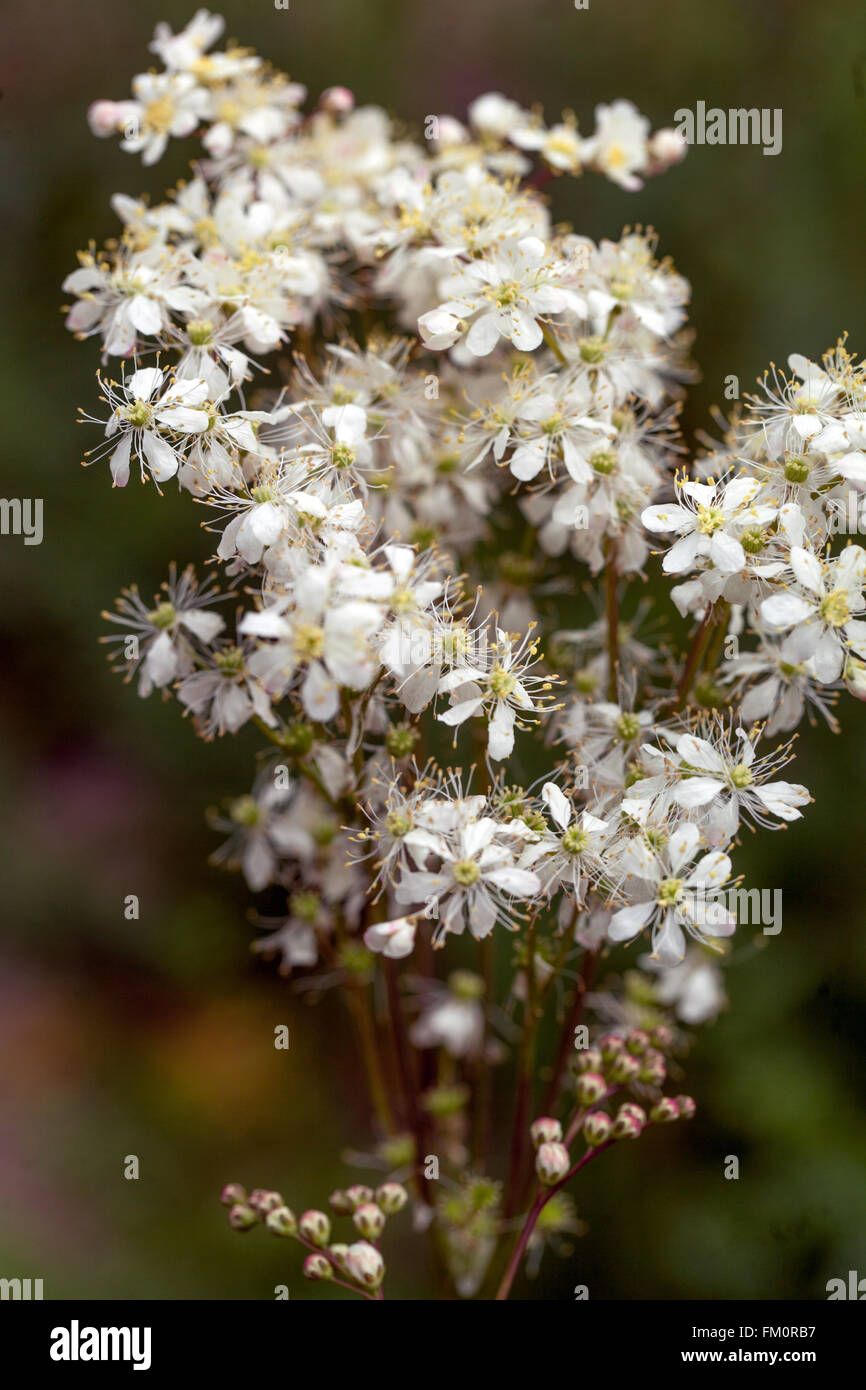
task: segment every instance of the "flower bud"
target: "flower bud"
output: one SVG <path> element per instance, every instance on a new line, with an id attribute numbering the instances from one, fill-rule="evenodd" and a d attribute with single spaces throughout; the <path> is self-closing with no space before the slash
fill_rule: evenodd
<path id="1" fill-rule="evenodd" d="M 637 1078 L 641 1070 L 641 1062 L 637 1057 L 632 1056 L 629 1052 L 625 1051 L 613 1060 L 608 1070 L 607 1074 L 610 1081 L 617 1085 L 623 1085 Z"/>
<path id="2" fill-rule="evenodd" d="M 345 1191 L 337 1189 L 329 1196 L 329 1205 L 334 1212 L 339 1215 L 348 1215 L 353 1211 L 354 1207 L 353 1203 Z"/>
<path id="3" fill-rule="evenodd" d="M 671 1046 L 673 1041 L 673 1036 L 671 1030 L 665 1025 L 659 1025 L 652 1029 L 650 1036 L 654 1046 L 663 1052 L 668 1050 Z"/>
<path id="4" fill-rule="evenodd" d="M 546 1185 L 552 1185 L 560 1181 L 568 1173 L 570 1166 L 570 1155 L 564 1144 L 557 1142 L 545 1142 L 540 1145 L 536 1155 L 535 1167 L 539 1180 Z"/>
<path id="5" fill-rule="evenodd" d="M 676 1097 L 676 1102 L 679 1113 L 679 1118 L 686 1119 L 692 1119 L 696 1111 L 696 1105 L 694 1099 L 689 1096 L 681 1095 Z"/>
<path id="6" fill-rule="evenodd" d="M 325 1255 L 320 1253 L 309 1253 L 303 1263 L 303 1273 L 306 1278 L 313 1281 L 327 1281 L 333 1279 L 334 1275 L 333 1267 Z"/>
<path id="7" fill-rule="evenodd" d="M 408 1201 L 408 1193 L 402 1185 L 394 1182 L 387 1182 L 378 1188 L 376 1194 L 376 1203 L 387 1216 L 393 1215 L 401 1211 Z"/>
<path id="8" fill-rule="evenodd" d="M 679 1110 L 676 1100 L 670 1097 L 662 1097 L 653 1107 L 650 1112 L 650 1120 L 654 1123 L 668 1123 L 679 1119 Z"/>
<path id="9" fill-rule="evenodd" d="M 587 1048 L 577 1052 L 573 1060 L 573 1068 L 579 1073 L 584 1073 L 588 1071 L 600 1072 L 603 1064 L 601 1052 L 599 1048 Z"/>
<path id="10" fill-rule="evenodd" d="M 100 138 L 112 135 L 123 127 L 125 123 L 123 104 L 107 100 L 97 100 L 90 105 L 87 112 L 87 118 L 91 133 Z"/>
<path id="11" fill-rule="evenodd" d="M 346 1189 L 345 1196 L 350 1205 L 348 1210 L 353 1211 L 359 1206 L 364 1203 L 373 1202 L 375 1194 L 370 1187 L 359 1184 L 355 1184 Z"/>
<path id="12" fill-rule="evenodd" d="M 640 1066 L 638 1077 L 641 1082 L 648 1085 L 662 1085 L 666 1077 L 666 1065 L 664 1057 L 660 1052 L 650 1049 L 640 1060 Z"/>
<path id="13" fill-rule="evenodd" d="M 282 1196 L 276 1191 L 260 1189 L 255 1189 L 248 1197 L 248 1204 L 262 1220 L 266 1217 L 268 1213 L 284 1205 Z"/>
<path id="14" fill-rule="evenodd" d="M 581 1106 L 587 1106 L 595 1104 L 605 1095 L 608 1088 L 604 1076 L 596 1072 L 587 1072 L 578 1078 L 576 1089 L 577 1098 Z"/>
<path id="15" fill-rule="evenodd" d="M 537 1150 L 543 1143 L 556 1143 L 562 1140 L 562 1126 L 557 1119 L 549 1117 L 540 1117 L 534 1121 L 530 1128 L 530 1133 L 533 1144 Z"/>
<path id="16" fill-rule="evenodd" d="M 344 1243 L 335 1243 L 328 1246 L 328 1253 L 341 1271 L 346 1269 L 346 1259 L 348 1254 L 349 1246 Z"/>
<path id="17" fill-rule="evenodd" d="M 584 1118 L 582 1127 L 585 1140 L 590 1147 L 596 1147 L 604 1143 L 610 1138 L 613 1126 L 610 1118 L 605 1112 L 593 1111 Z"/>
<path id="18" fill-rule="evenodd" d="M 300 1219 L 299 1230 L 301 1237 L 309 1242 L 318 1246 L 323 1246 L 327 1244 L 330 1236 L 330 1221 L 325 1213 L 315 1209 L 304 1211 Z"/>
<path id="19" fill-rule="evenodd" d="M 608 1066 L 623 1050 L 625 1045 L 623 1039 L 619 1036 L 615 1034 L 607 1034 L 600 1041 L 600 1045 L 603 1062 Z"/>
<path id="20" fill-rule="evenodd" d="M 386 1217 L 380 1207 L 373 1202 L 366 1202 L 359 1205 L 354 1212 L 352 1219 L 357 1231 L 364 1237 L 370 1240 L 378 1239 L 385 1227 Z"/>
<path id="21" fill-rule="evenodd" d="M 355 105 L 355 97 L 351 90 L 344 86 L 333 86 L 325 90 L 320 97 L 319 108 L 334 115 L 345 115 L 350 113 Z"/>
<path id="22" fill-rule="evenodd" d="M 239 1183 L 229 1183 L 223 1187 L 220 1196 L 220 1201 L 227 1206 L 231 1206 L 247 1203 L 247 1197 L 246 1189 Z"/>
<path id="23" fill-rule="evenodd" d="M 359 1241 L 349 1247 L 346 1256 L 346 1271 L 355 1282 L 367 1289 L 377 1289 L 381 1283 L 385 1272 L 384 1260 L 380 1252 L 372 1245 L 365 1241 Z"/>
<path id="24" fill-rule="evenodd" d="M 662 128 L 653 133 L 648 142 L 648 149 L 653 173 L 659 173 L 684 159 L 687 149 L 687 143 L 682 132 L 675 128 Z"/>
<path id="25" fill-rule="evenodd" d="M 298 1223 L 294 1213 L 286 1206 L 281 1206 L 269 1212 L 265 1220 L 265 1224 L 270 1231 L 277 1236 L 285 1237 L 297 1235 Z"/>
<path id="26" fill-rule="evenodd" d="M 618 1116 L 627 1114 L 641 1127 L 645 1126 L 647 1122 L 647 1114 L 643 1107 L 633 1102 L 627 1101 L 621 1105 L 618 1112 Z"/>
<path id="27" fill-rule="evenodd" d="M 244 1232 L 256 1225 L 259 1219 L 255 1211 L 249 1206 L 245 1204 L 235 1204 L 229 1211 L 229 1222 L 232 1228 L 240 1232 Z"/>
<path id="28" fill-rule="evenodd" d="M 651 1041 L 649 1034 L 645 1030 L 639 1029 L 634 1029 L 626 1040 L 626 1045 L 628 1052 L 635 1056 L 642 1056 L 650 1045 Z"/>
<path id="29" fill-rule="evenodd" d="M 613 1137 L 618 1139 L 635 1138 L 639 1137 L 643 1127 L 641 1123 L 627 1106 L 623 1106 L 618 1111 L 613 1124 Z"/>

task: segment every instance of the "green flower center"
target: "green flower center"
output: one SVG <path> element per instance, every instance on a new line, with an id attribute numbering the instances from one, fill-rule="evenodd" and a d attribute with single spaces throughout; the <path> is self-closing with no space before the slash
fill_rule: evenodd
<path id="1" fill-rule="evenodd" d="M 138 399 L 132 404 L 127 406 L 123 412 L 127 421 L 136 428 L 143 428 L 151 424 L 153 417 L 152 408 L 145 402 Z"/>
<path id="2" fill-rule="evenodd" d="M 158 604 L 156 608 L 147 614 L 148 622 L 153 626 L 162 629 L 168 629 L 173 625 L 176 619 L 176 611 L 170 601 L 164 600 Z"/>
<path id="3" fill-rule="evenodd" d="M 764 548 L 766 541 L 765 535 L 761 529 L 757 527 L 753 527 L 748 529 L 740 536 L 740 541 L 744 551 L 748 554 L 759 554 Z"/>
<path id="4" fill-rule="evenodd" d="M 324 630 L 316 624 L 300 624 L 295 633 L 294 640 L 295 651 L 299 657 L 317 658 L 322 655 L 324 648 Z"/>
<path id="5" fill-rule="evenodd" d="M 471 886 L 479 880 L 481 872 L 477 863 L 471 859 L 457 860 L 453 865 L 452 871 L 456 882 L 463 886 Z"/>
<path id="6" fill-rule="evenodd" d="M 607 349 L 602 339 L 598 337 L 587 337 L 579 339 L 578 346 L 581 358 L 585 363 L 594 364 L 602 360 Z"/>
<path id="7" fill-rule="evenodd" d="M 675 878 L 668 878 L 661 881 L 658 888 L 657 903 L 663 907 L 671 907 L 676 905 L 682 898 L 683 880 Z"/>
<path id="8" fill-rule="evenodd" d="M 754 777 L 749 767 L 741 763 L 733 768 L 730 772 L 729 777 L 730 784 L 736 789 L 742 790 L 752 785 L 754 781 Z"/>
<path id="9" fill-rule="evenodd" d="M 412 815 L 407 811 L 392 811 L 386 818 L 386 828 L 389 833 L 396 838 L 404 836 L 412 827 Z"/>
<path id="10" fill-rule="evenodd" d="M 191 320 L 187 326 L 187 333 L 191 344 L 195 346 L 204 346 L 210 342 L 213 334 L 213 324 L 208 320 Z"/>
<path id="11" fill-rule="evenodd" d="M 623 741 L 632 741 L 640 735 L 641 727 L 638 716 L 632 713 L 626 713 L 619 716 L 616 722 L 616 729 L 619 736 Z"/>
<path id="12" fill-rule="evenodd" d="M 712 506 L 698 506 L 698 530 L 704 535 L 712 535 L 724 525 L 724 514 L 720 508 Z"/>
<path id="13" fill-rule="evenodd" d="M 331 452 L 334 465 L 339 468 L 343 468 L 350 467 L 356 461 L 356 454 L 354 449 L 346 443 L 339 442 L 333 445 Z"/>
<path id="14" fill-rule="evenodd" d="M 564 832 L 561 838 L 562 849 L 571 856 L 578 856 L 586 850 L 590 843 L 590 834 L 580 826 L 569 826 Z"/>
<path id="15" fill-rule="evenodd" d="M 616 468 L 617 458 L 616 454 L 613 450 L 603 448 L 594 452 L 591 456 L 589 461 L 594 471 L 599 474 L 606 476 L 612 474 Z"/>
<path id="16" fill-rule="evenodd" d="M 491 673 L 489 681 L 489 687 L 492 694 L 498 698 L 507 698 L 514 690 L 517 684 L 516 677 L 498 664 Z"/>
<path id="17" fill-rule="evenodd" d="M 516 303 L 520 297 L 520 286 L 515 280 L 501 283 L 491 291 L 491 296 L 498 307 L 503 308 L 509 307 Z"/>
<path id="18" fill-rule="evenodd" d="M 250 828 L 255 827 L 262 820 L 260 809 L 253 797 L 246 795 L 235 800 L 231 806 L 231 818 L 238 824 Z"/>
<path id="19" fill-rule="evenodd" d="M 786 461 L 784 468 L 784 476 L 787 481 L 796 484 L 802 484 L 806 482 L 811 472 L 811 465 L 807 458 L 800 456 L 791 456 Z"/>
<path id="20" fill-rule="evenodd" d="M 850 619 L 850 611 L 847 590 L 838 587 L 823 599 L 820 606 L 820 615 L 828 625 L 835 628 L 843 626 Z"/>

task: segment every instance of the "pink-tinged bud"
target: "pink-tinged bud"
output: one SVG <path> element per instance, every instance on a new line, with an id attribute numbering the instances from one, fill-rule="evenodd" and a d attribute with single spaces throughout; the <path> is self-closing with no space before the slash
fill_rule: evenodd
<path id="1" fill-rule="evenodd" d="M 302 1238 L 313 1244 L 321 1247 L 326 1245 L 330 1237 L 330 1221 L 326 1214 L 320 1210 L 312 1209 L 302 1213 L 299 1224 L 299 1232 Z"/>
<path id="2" fill-rule="evenodd" d="M 241 1233 L 247 1231 L 257 1224 L 259 1219 L 256 1213 L 250 1206 L 242 1204 L 233 1205 L 229 1212 L 229 1221 L 231 1228 Z"/>
<path id="3" fill-rule="evenodd" d="M 576 1095 L 581 1106 L 587 1106 L 595 1104 L 605 1095 L 608 1088 L 607 1083 L 603 1075 L 595 1072 L 587 1072 L 578 1078 L 576 1089 Z"/>
<path id="4" fill-rule="evenodd" d="M 281 1206 L 269 1212 L 265 1220 L 265 1225 L 275 1235 L 282 1237 L 296 1236 L 298 1229 L 298 1223 L 294 1213 L 286 1206 Z"/>
<path id="5" fill-rule="evenodd" d="M 352 1218 L 354 1224 L 360 1235 L 370 1240 L 377 1240 L 384 1229 L 386 1220 L 385 1214 L 378 1205 L 372 1202 L 367 1202 L 359 1205 L 354 1212 Z"/>
<path id="6" fill-rule="evenodd" d="M 310 1281 L 327 1281 L 333 1279 L 334 1275 L 333 1267 L 325 1255 L 318 1253 L 310 1253 L 305 1259 L 303 1265 L 303 1275 Z"/>
<path id="7" fill-rule="evenodd" d="M 328 112 L 333 115 L 348 115 L 355 107 L 355 98 L 353 92 L 345 86 L 334 86 L 325 90 L 320 97 L 319 105 L 320 109 Z"/>
<path id="8" fill-rule="evenodd" d="M 255 1189 L 249 1196 L 247 1200 L 250 1207 L 263 1219 L 271 1212 L 284 1205 L 282 1196 L 276 1191 L 260 1189 Z"/>
<path id="9" fill-rule="evenodd" d="M 619 1035 L 613 1034 L 607 1034 L 600 1041 L 600 1045 L 603 1062 L 608 1065 L 622 1052 L 625 1046 L 624 1040 Z"/>
<path id="10" fill-rule="evenodd" d="M 649 1035 L 645 1030 L 637 1029 L 631 1032 L 626 1041 L 627 1050 L 634 1056 L 642 1056 L 651 1044 L 651 1040 Z"/>
<path id="11" fill-rule="evenodd" d="M 665 1025 L 658 1025 L 650 1032 L 651 1040 L 654 1046 L 663 1052 L 669 1050 L 673 1041 L 673 1035 L 670 1029 Z"/>
<path id="12" fill-rule="evenodd" d="M 354 1211 L 358 1206 L 364 1203 L 373 1201 L 375 1196 L 374 1191 L 369 1187 L 361 1184 L 357 1184 L 349 1187 L 346 1191 L 345 1195 L 350 1204 L 350 1211 Z"/>
<path id="13" fill-rule="evenodd" d="M 866 663 L 850 655 L 843 668 L 843 680 L 847 690 L 857 699 L 866 700 Z"/>
<path id="14" fill-rule="evenodd" d="M 220 1196 L 220 1201 L 227 1206 L 232 1206 L 246 1203 L 247 1199 L 246 1189 L 240 1183 L 229 1183 L 223 1187 Z"/>
<path id="15" fill-rule="evenodd" d="M 598 1147 L 612 1137 L 613 1124 L 609 1116 L 605 1112 L 596 1111 L 587 1115 L 584 1119 L 582 1127 L 585 1140 L 590 1147 Z"/>
<path id="16" fill-rule="evenodd" d="M 616 1139 L 636 1138 L 640 1136 L 643 1126 L 633 1114 L 624 1105 L 617 1113 L 614 1121 L 612 1133 Z"/>
<path id="17" fill-rule="evenodd" d="M 562 1126 L 557 1119 L 549 1117 L 540 1117 L 534 1121 L 530 1128 L 531 1139 L 536 1150 L 544 1143 L 556 1143 L 562 1140 Z"/>
<path id="18" fill-rule="evenodd" d="M 100 138 L 104 138 L 113 135 L 125 125 L 124 115 L 124 106 L 120 103 L 108 100 L 97 100 L 90 105 L 87 112 L 87 118 L 91 133 Z"/>
<path id="19" fill-rule="evenodd" d="M 372 1245 L 364 1240 L 350 1245 L 346 1257 L 346 1271 L 355 1282 L 367 1289 L 374 1290 L 380 1286 L 385 1272 L 384 1260 L 380 1252 Z"/>
<path id="20" fill-rule="evenodd" d="M 570 1167 L 570 1155 L 564 1144 L 557 1142 L 545 1142 L 540 1145 L 536 1155 L 535 1167 L 538 1178 L 544 1185 L 554 1185 L 565 1177 Z"/>
<path id="21" fill-rule="evenodd" d="M 466 143 L 469 138 L 469 134 L 465 127 L 455 117 L 448 115 L 437 116 L 435 142 L 439 149 L 457 146 Z"/>
<path id="22" fill-rule="evenodd" d="M 674 128 L 662 128 L 654 133 L 649 140 L 648 145 L 651 167 L 653 172 L 661 172 L 679 162 L 685 157 L 688 147 L 684 135 L 678 130 Z"/>
<path id="23" fill-rule="evenodd" d="M 612 1061 L 607 1072 L 609 1080 L 616 1085 L 623 1085 L 637 1078 L 641 1070 L 641 1061 L 636 1057 L 625 1051 Z"/>
<path id="24" fill-rule="evenodd" d="M 346 1266 L 346 1259 L 348 1254 L 349 1246 L 344 1243 L 335 1243 L 328 1246 L 327 1252 L 340 1270 L 345 1270 Z"/>
<path id="25" fill-rule="evenodd" d="M 329 1198 L 329 1205 L 334 1212 L 339 1215 L 349 1215 L 354 1209 L 354 1205 L 346 1192 L 338 1189 L 333 1192 Z"/>
<path id="26" fill-rule="evenodd" d="M 627 1115 L 635 1121 L 641 1127 L 645 1126 L 647 1122 L 647 1114 L 643 1107 L 633 1102 L 628 1101 L 623 1103 L 619 1108 L 618 1115 Z"/>
<path id="27" fill-rule="evenodd" d="M 684 1119 L 692 1119 L 696 1111 L 696 1105 L 694 1099 L 689 1096 L 681 1095 L 676 1097 L 676 1102 L 679 1113 L 679 1118 Z"/>
<path id="28" fill-rule="evenodd" d="M 408 1193 L 402 1185 L 394 1182 L 387 1182 L 379 1187 L 376 1192 L 376 1201 L 379 1207 L 389 1216 L 397 1213 L 403 1209 L 408 1201 Z"/>
<path id="29" fill-rule="evenodd" d="M 668 1123 L 679 1119 L 679 1108 L 676 1100 L 670 1097 L 662 1097 L 653 1107 L 650 1112 L 650 1120 L 654 1123 Z"/>
<path id="30" fill-rule="evenodd" d="M 590 1048 L 577 1051 L 573 1063 L 574 1069 L 581 1074 L 589 1071 L 600 1072 L 603 1064 L 601 1052 L 599 1048 Z"/>
<path id="31" fill-rule="evenodd" d="M 637 1076 L 641 1082 L 648 1085 L 662 1085 L 666 1077 L 666 1065 L 663 1054 L 651 1048 L 640 1060 L 640 1068 Z"/>

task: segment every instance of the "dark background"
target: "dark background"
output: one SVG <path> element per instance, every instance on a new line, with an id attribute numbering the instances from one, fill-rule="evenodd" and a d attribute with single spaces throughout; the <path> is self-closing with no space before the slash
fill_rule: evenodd
<path id="1" fill-rule="evenodd" d="M 215 845 L 203 809 L 249 787 L 253 734 L 205 748 L 171 704 L 141 700 L 109 673 L 98 644 L 100 610 L 131 580 L 149 597 L 172 559 L 203 561 L 211 551 L 188 497 L 136 487 L 112 493 L 105 465 L 82 472 L 78 460 L 96 436 L 74 424 L 77 405 L 94 409 L 97 343 L 78 344 L 62 329 L 60 283 L 81 248 L 117 231 L 107 200 L 113 191 L 160 193 L 186 170 L 187 147 L 175 144 L 155 170 L 88 134 L 84 111 L 95 97 L 125 98 L 158 18 L 182 28 L 195 4 L 48 1 L 2 8 L 3 338 L 0 359 L 3 495 L 45 499 L 45 539 L 40 548 L 0 537 L 3 594 L 0 674 L 4 931 L 0 980 L 0 1275 L 44 1277 L 46 1297 L 267 1298 L 284 1282 L 294 1297 L 321 1296 L 300 1279 L 297 1247 L 264 1236 L 239 1244 L 215 1199 L 223 1180 L 278 1186 L 295 1206 L 323 1204 L 331 1187 L 364 1176 L 341 1161 L 342 1146 L 369 1147 L 349 1032 L 336 998 L 311 1012 L 273 971 L 249 958 L 244 887 L 205 862 Z M 704 427 L 730 373 L 748 390 L 759 370 L 797 350 L 815 358 L 847 329 L 856 352 L 862 343 L 866 25 L 861 3 L 594 0 L 580 13 L 568 0 L 292 1 L 290 10 L 234 1 L 224 6 L 229 32 L 317 91 L 336 82 L 420 125 L 426 113 L 463 112 L 473 95 L 496 88 L 555 117 L 570 106 L 589 131 L 595 103 L 627 95 L 660 127 L 683 105 L 782 107 L 784 150 L 773 159 L 754 147 L 693 149 L 683 166 L 631 196 L 594 177 L 555 185 L 554 210 L 584 233 L 617 236 L 625 223 L 651 224 L 693 288 L 692 318 L 703 379 L 690 393 L 686 430 Z M 700 1037 L 686 1075 L 701 1110 L 692 1125 L 659 1132 L 591 1169 L 575 1198 L 591 1229 L 566 1262 L 547 1261 L 532 1295 L 571 1298 L 574 1284 L 588 1283 L 591 1297 L 822 1298 L 827 1279 L 865 1269 L 866 950 L 862 901 L 866 711 L 847 698 L 841 736 L 804 728 L 796 771 L 817 797 L 805 820 L 784 834 L 749 837 L 739 863 L 754 885 L 784 888 L 784 931 L 776 938 L 738 938 L 728 1012 Z M 389 1296 L 424 1297 L 431 1285 L 415 1244 L 392 1246 Z M 291 1051 L 274 1051 L 273 1026 L 291 1026 Z M 123 898 L 140 896 L 141 921 L 124 921 Z M 123 1180 L 126 1154 L 139 1155 L 141 1179 Z M 740 1156 L 740 1181 L 722 1177 L 729 1154 Z"/>

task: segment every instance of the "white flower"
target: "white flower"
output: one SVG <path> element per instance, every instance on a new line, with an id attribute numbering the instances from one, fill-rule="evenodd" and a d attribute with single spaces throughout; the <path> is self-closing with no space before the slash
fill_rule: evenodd
<path id="1" fill-rule="evenodd" d="M 526 117 L 524 110 L 515 102 L 496 92 L 491 92 L 476 98 L 468 107 L 468 115 L 471 126 L 481 134 L 502 140 L 506 139 L 518 128 L 524 124 Z"/>
<path id="2" fill-rule="evenodd" d="M 128 481 L 133 449 L 141 464 L 143 477 L 145 464 L 157 482 L 165 481 L 177 473 L 185 446 L 185 437 L 200 433 L 208 427 L 210 417 L 207 411 L 199 408 L 207 399 L 207 382 L 192 380 L 170 380 L 164 391 L 165 375 L 158 367 L 140 368 L 123 381 L 120 391 L 113 385 L 103 384 L 109 404 L 114 408 L 106 426 L 106 439 L 113 440 L 120 436 L 111 453 L 110 468 L 114 485 L 124 488 Z M 173 441 L 173 436 L 180 436 L 183 442 L 179 444 Z"/>
<path id="3" fill-rule="evenodd" d="M 405 871 L 395 891 L 399 902 L 426 904 L 426 916 L 439 920 L 436 939 L 441 940 L 446 933 L 461 934 L 467 926 L 477 940 L 490 934 L 501 915 L 508 923 L 510 910 L 506 898 L 535 899 L 541 892 L 541 880 L 534 872 L 516 867 L 510 847 L 496 842 L 497 824 L 490 816 L 484 816 L 455 828 L 432 841 L 442 866 L 436 871 Z"/>
<path id="4" fill-rule="evenodd" d="M 567 292 L 556 283 L 557 267 L 551 260 L 545 243 L 537 237 L 531 236 L 506 242 L 490 255 L 469 264 L 458 275 L 443 280 L 442 291 L 449 299 L 430 315 L 421 315 L 419 327 L 428 347 L 434 346 L 434 341 L 449 337 L 456 327 L 472 319 L 466 338 L 466 347 L 472 355 L 482 357 L 490 354 L 502 338 L 524 351 L 533 351 L 543 340 L 543 331 L 538 321 L 539 317 L 563 312 L 570 302 Z"/>
<path id="5" fill-rule="evenodd" d="M 306 714 L 315 721 L 329 721 L 338 710 L 340 687 L 361 691 L 368 686 L 380 666 L 370 641 L 384 620 L 381 608 L 371 603 L 350 599 L 340 599 L 334 588 L 335 570 L 329 565 L 309 566 L 299 567 L 293 595 L 256 613 L 248 613 L 241 622 L 240 631 L 264 640 L 250 661 L 250 667 L 270 692 L 279 696 L 293 684 L 298 673 L 304 671 L 300 694 Z"/>
<path id="6" fill-rule="evenodd" d="M 403 917 L 370 926 L 364 934 L 364 942 L 368 949 L 391 959 L 401 959 L 410 955 L 414 947 L 416 922 L 414 918 Z"/>
<path id="7" fill-rule="evenodd" d="M 521 857 L 521 865 L 533 869 L 539 876 L 547 893 L 551 894 L 560 887 L 566 888 L 579 903 L 584 896 L 587 880 L 595 877 L 601 869 L 603 852 L 609 837 L 610 824 L 584 809 L 575 815 L 573 805 L 554 782 L 545 782 L 542 791 L 542 799 L 556 827 L 541 834 L 534 843 L 530 842 Z"/>
<path id="8" fill-rule="evenodd" d="M 712 938 L 731 935 L 737 923 L 722 903 L 706 896 L 717 891 L 730 878 L 731 862 L 726 854 L 716 851 L 703 856 L 689 873 L 685 872 L 698 851 L 700 833 L 696 825 L 684 824 L 674 831 L 667 842 L 654 849 L 643 839 L 632 840 L 620 857 L 620 864 L 628 878 L 629 894 L 637 901 L 614 912 L 609 925 L 609 939 L 617 943 L 630 940 L 647 927 L 652 926 L 653 957 L 665 965 L 675 965 L 684 959 L 686 948 L 684 931 L 702 943 L 712 944 Z"/>
<path id="9" fill-rule="evenodd" d="M 207 609 L 218 597 L 209 583 L 199 587 L 192 570 L 189 566 L 178 579 L 173 567 L 168 581 L 149 609 L 135 589 L 125 590 L 117 603 L 117 613 L 105 615 L 108 620 L 124 629 L 123 634 L 102 639 L 116 645 L 113 655 L 122 659 L 116 669 L 124 669 L 130 677 L 137 669 L 139 673 L 139 695 L 145 697 L 193 671 L 198 653 L 211 644 L 224 628 L 223 617 Z M 134 643 L 130 649 L 130 635 Z"/>
<path id="10" fill-rule="evenodd" d="M 764 526 L 774 518 L 777 510 L 776 506 L 758 504 L 755 499 L 762 489 L 761 480 L 742 476 L 726 483 L 701 483 L 689 480 L 677 480 L 678 493 L 684 498 L 684 504 L 665 504 L 648 507 L 640 518 L 648 530 L 659 533 L 675 532 L 681 537 L 665 554 L 662 567 L 666 573 L 682 573 L 696 567 L 696 560 L 709 561 L 724 574 L 735 574 L 746 566 L 746 553 L 739 537 L 747 528 Z"/>
<path id="11" fill-rule="evenodd" d="M 728 840 L 736 833 L 743 811 L 764 826 L 773 825 L 768 816 L 787 822 L 801 818 L 799 807 L 808 804 L 811 798 L 806 787 L 782 781 L 767 781 L 768 777 L 790 759 L 788 745 L 756 759 L 756 744 L 742 728 L 735 729 L 736 746 L 721 719 L 710 730 L 710 737 L 703 738 L 691 733 L 681 735 L 669 733 L 665 736 L 675 747 L 674 766 L 682 778 L 673 789 L 673 800 L 687 811 L 710 812 L 710 829 Z"/>
<path id="12" fill-rule="evenodd" d="M 809 550 L 794 546 L 789 560 L 799 589 L 772 595 L 761 603 L 761 619 L 769 628 L 788 632 L 781 646 L 782 658 L 795 664 L 809 660 L 818 680 L 826 684 L 838 679 L 842 672 L 847 650 L 866 658 L 866 622 L 853 616 L 866 610 L 863 588 L 866 577 L 866 551 L 860 546 L 848 545 L 836 559 L 824 565 Z"/>
<path id="13" fill-rule="evenodd" d="M 599 104 L 595 109 L 596 129 L 593 135 L 583 143 L 583 158 L 604 173 L 613 181 L 630 191 L 638 190 L 643 185 L 637 174 L 644 171 L 648 162 L 647 144 L 650 128 L 650 122 L 641 115 L 630 101 L 620 99 L 609 105 Z"/>
<path id="14" fill-rule="evenodd" d="M 170 138 L 182 138 L 191 134 L 205 115 L 209 100 L 207 92 L 199 86 L 195 77 L 190 72 L 172 72 L 163 74 L 140 74 L 133 81 L 134 102 L 129 104 L 124 138 L 120 147 L 131 153 L 141 152 L 143 165 L 152 165 L 162 157 Z"/>
<path id="15" fill-rule="evenodd" d="M 496 639 L 484 664 L 467 659 L 445 674 L 439 682 L 439 693 L 451 694 L 452 705 L 436 717 L 452 728 L 481 713 L 488 719 L 488 752 L 493 761 L 501 761 L 510 756 L 514 745 L 514 733 L 518 714 L 538 714 L 544 707 L 531 693 L 533 687 L 549 690 L 549 683 L 539 677 L 527 676 L 531 667 L 536 661 L 537 646 L 530 630 L 516 646 L 510 635 L 497 628 Z"/>

